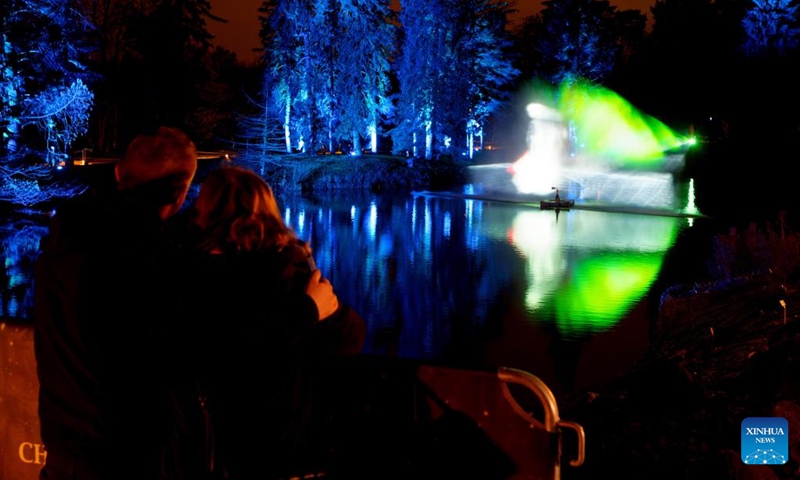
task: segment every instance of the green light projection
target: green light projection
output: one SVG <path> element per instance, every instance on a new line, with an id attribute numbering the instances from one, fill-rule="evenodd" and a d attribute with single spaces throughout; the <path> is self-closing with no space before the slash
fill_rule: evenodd
<path id="1" fill-rule="evenodd" d="M 557 109 L 574 124 L 579 151 L 586 155 L 601 157 L 620 166 L 649 169 L 659 164 L 663 157 L 665 151 L 678 148 L 690 144 L 690 139 L 679 135 L 656 118 L 642 113 L 621 96 L 610 90 L 598 85 L 592 85 L 582 80 L 563 83 L 559 88 L 558 103 Z"/>
<path id="2" fill-rule="evenodd" d="M 548 195 L 553 187 L 564 181 L 565 169 L 593 172 L 608 170 L 621 171 L 660 172 L 667 166 L 668 154 L 678 153 L 694 144 L 693 139 L 678 134 L 658 119 L 640 112 L 628 101 L 609 89 L 578 79 L 574 79 L 556 88 L 541 82 L 535 82 L 526 110 L 530 118 L 527 136 L 527 150 L 508 169 L 513 175 L 512 181 L 520 194 Z"/>

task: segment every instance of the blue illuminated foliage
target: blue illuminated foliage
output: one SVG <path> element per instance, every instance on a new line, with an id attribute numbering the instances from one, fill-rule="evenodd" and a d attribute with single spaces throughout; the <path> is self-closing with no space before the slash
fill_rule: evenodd
<path id="1" fill-rule="evenodd" d="M 72 2 L 53 0 L 12 0 L 5 10 L 2 27 L 2 52 L 0 56 L 3 107 L 1 120 L 5 126 L 2 147 L 9 155 L 28 149 L 35 151 L 51 165 L 65 152 L 68 145 L 86 131 L 88 115 L 94 96 L 82 81 L 90 77 L 81 61 L 86 52 L 82 47 L 81 36 L 91 28 Z M 24 131 L 34 127 L 38 133 L 31 141 Z"/>
<path id="2" fill-rule="evenodd" d="M 39 181 L 48 177 L 51 168 L 67 156 L 70 145 L 81 135 L 87 131 L 89 114 L 95 97 L 84 81 L 92 77 L 81 61 L 86 52 L 83 37 L 92 28 L 81 14 L 75 2 L 56 0 L 9 0 L 4 3 L 3 12 L 0 18 L 0 124 L 3 128 L 0 144 L 0 200 L 28 204 L 36 199 L 47 198 L 51 191 Z"/>
<path id="3" fill-rule="evenodd" d="M 394 28 L 390 22 L 391 14 L 388 0 L 318 0 L 311 2 L 291 0 L 265 0 L 261 7 L 261 40 L 266 53 L 267 69 L 264 82 L 268 109 L 263 112 L 265 117 L 271 115 L 282 124 L 286 151 L 333 151 L 344 144 L 351 144 L 354 152 L 360 153 L 361 140 L 366 136 L 376 135 L 381 121 L 390 114 L 389 87 L 390 58 L 394 47 Z"/>
<path id="4" fill-rule="evenodd" d="M 349 150 L 356 156 L 363 151 L 362 141 L 368 138 L 370 151 L 377 151 L 382 126 L 400 120 L 390 132 L 394 152 L 415 150 L 418 142 L 425 145 L 418 152 L 429 158 L 454 146 L 464 149 L 470 137 L 482 135 L 483 125 L 505 97 L 508 84 L 518 74 L 510 59 L 510 34 L 505 28 L 510 7 L 509 2 L 492 0 L 407 0 L 403 2 L 396 22 L 388 0 L 321 0 L 310 2 L 291 0 L 265 0 L 260 8 L 262 25 L 261 34 L 268 66 L 265 83 L 268 87 L 269 111 L 263 112 L 283 124 L 286 151 Z M 393 73 L 397 84 L 391 83 Z"/>
<path id="5" fill-rule="evenodd" d="M 752 5 L 747 11 L 742 23 L 745 35 L 745 39 L 743 47 L 746 54 L 752 56 L 782 56 L 800 47 L 800 18 L 798 14 L 799 5 L 792 0 L 752 0 Z"/>
<path id="6" fill-rule="evenodd" d="M 265 77 L 269 106 L 277 115 L 283 125 L 287 151 L 294 149 L 305 151 L 314 147 L 318 136 L 317 86 L 324 83 L 324 79 L 330 78 L 330 72 L 326 75 L 324 53 L 332 50 L 327 28 L 319 28 L 324 25 L 324 16 L 316 13 L 320 3 L 295 0 L 265 0 L 259 10 L 261 25 L 260 36 L 266 55 L 267 68 Z"/>
<path id="7" fill-rule="evenodd" d="M 390 88 L 389 74 L 390 68 L 389 58 L 394 54 L 395 27 L 389 22 L 391 16 L 388 2 L 381 0 L 338 0 L 336 29 L 334 34 L 339 47 L 335 59 L 334 94 L 338 108 L 336 129 L 334 135 L 339 138 L 351 137 L 353 154 L 361 154 L 361 138 L 367 136 L 371 141 L 370 148 L 374 153 L 377 149 L 377 134 L 381 119 L 391 115 L 392 105 L 388 96 Z"/>
<path id="8" fill-rule="evenodd" d="M 431 159 L 435 152 L 448 152 L 448 144 L 463 148 L 471 136 L 481 133 L 483 123 L 505 97 L 504 88 L 518 75 L 509 55 L 510 38 L 505 28 L 509 8 L 509 3 L 486 0 L 455 1 L 451 0 L 408 0 L 402 3 L 399 19 L 403 29 L 400 56 L 396 68 L 399 86 L 397 100 L 400 122 L 393 132 L 394 150 Z"/>
<path id="9" fill-rule="evenodd" d="M 2 262 L 0 292 L 0 315 L 5 318 L 29 318 L 32 313 L 34 299 L 31 274 L 33 270 L 33 266 L 40 251 L 39 246 L 41 240 L 47 232 L 47 228 L 44 222 L 37 222 L 24 219 L 15 219 L 0 225 L 0 258 Z"/>
<path id="10" fill-rule="evenodd" d="M 438 40 L 435 34 L 438 30 L 438 21 L 444 23 L 445 14 L 444 7 L 440 2 L 432 2 L 428 0 L 404 0 L 398 17 L 403 29 L 399 59 L 396 66 L 399 88 L 397 103 L 399 121 L 392 134 L 394 148 L 395 152 L 406 152 L 412 156 L 424 156 L 430 159 L 432 152 L 426 139 L 431 137 L 435 102 L 435 89 L 438 72 L 445 70 L 445 56 L 440 50 L 443 46 Z"/>
<path id="11" fill-rule="evenodd" d="M 459 62 L 467 82 L 468 93 L 462 114 L 467 117 L 465 134 L 467 138 L 466 145 L 471 155 L 474 150 L 473 145 L 474 136 L 483 138 L 485 124 L 509 97 L 506 87 L 521 73 L 512 65 L 509 53 L 512 46 L 512 41 L 505 27 L 510 5 L 504 2 L 485 2 L 480 0 L 473 3 L 472 11 L 481 13 L 471 16 L 467 26 L 463 49 L 463 60 Z"/>

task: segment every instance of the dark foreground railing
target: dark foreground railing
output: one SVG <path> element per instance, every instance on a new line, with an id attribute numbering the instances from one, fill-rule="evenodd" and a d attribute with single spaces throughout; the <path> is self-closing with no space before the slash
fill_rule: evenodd
<path id="1" fill-rule="evenodd" d="M 314 408 L 314 452 L 296 474 L 320 473 L 329 478 L 456 478 L 557 480 L 561 476 L 562 444 L 572 445 L 576 451 L 570 455 L 570 464 L 577 467 L 583 463 L 585 439 L 582 426 L 560 419 L 555 398 L 547 386 L 533 374 L 513 369 L 480 370 L 455 368 L 390 358 L 361 356 L 317 366 L 311 378 L 314 383 L 312 403 Z M 46 456 L 38 431 L 37 390 L 32 327 L 27 324 L 0 321 L 0 480 L 35 480 Z M 563 434 L 568 431 L 570 438 L 565 443 Z"/>

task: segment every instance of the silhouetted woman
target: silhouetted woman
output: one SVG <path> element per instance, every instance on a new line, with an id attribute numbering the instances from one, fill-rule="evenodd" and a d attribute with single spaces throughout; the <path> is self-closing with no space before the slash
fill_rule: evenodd
<path id="1" fill-rule="evenodd" d="M 297 474 L 296 468 L 309 453 L 305 444 L 310 423 L 309 385 L 305 378 L 307 362 L 328 356 L 353 355 L 361 351 L 366 327 L 358 314 L 339 303 L 329 284 L 315 267 L 310 249 L 282 220 L 272 190 L 262 178 L 247 169 L 226 166 L 210 172 L 203 183 L 195 203 L 191 231 L 196 253 L 188 284 L 191 312 L 200 336 L 195 341 L 201 387 L 207 395 L 215 428 L 217 463 L 232 480 L 243 478 L 277 478 L 285 474 Z"/>

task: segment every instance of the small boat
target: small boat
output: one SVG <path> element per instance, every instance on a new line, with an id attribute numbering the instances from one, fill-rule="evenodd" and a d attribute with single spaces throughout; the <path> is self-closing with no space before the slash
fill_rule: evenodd
<path id="1" fill-rule="evenodd" d="M 568 209 L 574 206 L 574 200 L 554 199 L 548 200 L 540 200 L 540 209 Z"/>

